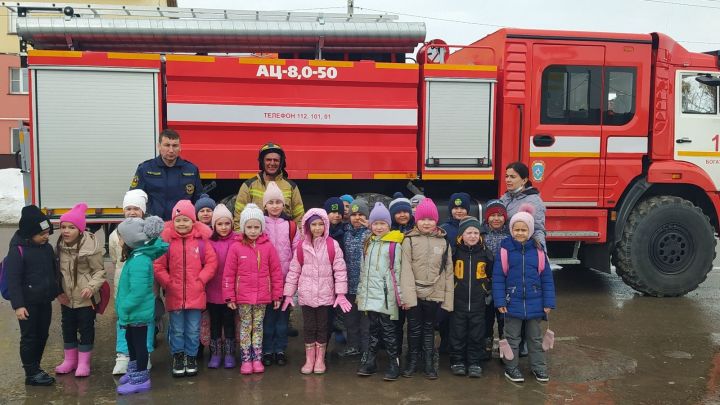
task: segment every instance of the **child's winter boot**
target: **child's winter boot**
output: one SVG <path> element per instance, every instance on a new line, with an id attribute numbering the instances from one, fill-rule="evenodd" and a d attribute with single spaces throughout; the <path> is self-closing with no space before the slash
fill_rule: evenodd
<path id="1" fill-rule="evenodd" d="M 316 343 L 312 343 L 310 344 L 305 344 L 306 360 L 305 364 L 302 366 L 301 371 L 302 374 L 312 374 L 315 365 L 316 353 Z"/>
<path id="2" fill-rule="evenodd" d="M 127 373 L 121 377 L 120 376 L 119 383 L 120 385 L 128 383 L 130 380 L 130 374 L 137 371 L 137 361 L 133 360 L 134 361 L 129 361 L 127 365 Z"/>
<path id="3" fill-rule="evenodd" d="M 221 342 L 217 339 L 210 340 L 210 346 L 209 344 L 211 356 L 208 363 L 208 368 L 215 369 L 219 368 L 221 360 Z"/>
<path id="4" fill-rule="evenodd" d="M 384 376 L 384 381 L 394 381 L 398 379 L 400 375 L 400 368 L 399 357 L 395 356 L 389 358 L 389 365 Z"/>
<path id="5" fill-rule="evenodd" d="M 57 374 L 67 374 L 73 372 L 78 366 L 78 351 L 77 347 L 72 349 L 64 349 L 64 361 L 54 369 Z"/>
<path id="6" fill-rule="evenodd" d="M 317 343 L 316 351 L 315 362 L 313 369 L 314 374 L 321 374 L 325 373 L 326 369 L 325 362 L 325 356 L 327 344 Z"/>
<path id="7" fill-rule="evenodd" d="M 241 364 L 240 373 L 244 375 L 249 375 L 253 373 L 253 365 L 251 361 L 245 361 L 243 360 Z"/>
<path id="8" fill-rule="evenodd" d="M 143 371 L 130 373 L 130 381 L 127 383 L 119 386 L 117 389 L 118 394 L 123 395 L 145 392 L 149 391 L 151 388 L 151 383 L 148 369 Z"/>
<path id="9" fill-rule="evenodd" d="M 91 368 L 91 363 L 92 351 L 85 351 L 87 352 L 80 351 L 78 354 L 78 363 L 77 368 L 75 372 L 75 377 L 86 377 L 90 376 Z"/>
<path id="10" fill-rule="evenodd" d="M 127 371 L 129 360 L 129 356 L 124 353 L 116 353 L 116 362 L 112 372 L 113 375 L 122 375 L 127 374 L 128 370 Z"/>
<path id="11" fill-rule="evenodd" d="M 265 369 L 265 368 L 260 359 L 256 359 L 252 361 L 252 369 L 253 373 L 263 373 Z"/>
<path id="12" fill-rule="evenodd" d="M 235 347 L 236 347 L 234 339 L 226 339 L 224 343 L 224 367 L 227 369 L 231 369 L 236 366 L 235 353 Z"/>
<path id="13" fill-rule="evenodd" d="M 356 373 L 357 375 L 362 376 L 369 376 L 375 374 L 377 370 L 376 355 L 375 351 L 368 351 L 363 355 L 362 362 Z"/>

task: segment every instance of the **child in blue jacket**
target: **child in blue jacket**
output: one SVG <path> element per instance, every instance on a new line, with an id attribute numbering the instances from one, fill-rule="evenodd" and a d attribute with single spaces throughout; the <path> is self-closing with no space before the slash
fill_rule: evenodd
<path id="1" fill-rule="evenodd" d="M 518 359 L 522 325 L 525 320 L 525 337 L 528 343 L 529 355 L 532 372 L 539 382 L 549 382 L 545 353 L 542 348 L 542 335 L 540 323 L 555 306 L 555 291 L 551 268 L 546 256 L 542 250 L 531 237 L 534 231 L 533 206 L 525 205 L 510 219 L 510 229 L 512 237 L 502 241 L 500 251 L 494 263 L 492 290 L 495 305 L 505 318 L 504 335 L 513 351 L 514 356 L 512 360 L 504 359 L 506 378 L 513 382 L 523 382 L 524 378 L 518 367 Z"/>

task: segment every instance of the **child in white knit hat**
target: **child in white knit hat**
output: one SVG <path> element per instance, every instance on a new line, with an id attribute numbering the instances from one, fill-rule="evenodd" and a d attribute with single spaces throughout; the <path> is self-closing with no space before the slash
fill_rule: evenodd
<path id="1" fill-rule="evenodd" d="M 123 199 L 123 214 L 125 218 L 143 218 L 145 214 L 148 197 L 144 190 L 138 189 L 127 191 Z M 122 258 L 122 245 L 117 228 L 109 235 L 109 254 L 113 263 L 115 268 L 114 275 L 114 296 L 117 300 L 117 290 L 124 265 L 124 261 Z M 129 358 L 128 346 L 125 337 L 125 333 L 120 327 L 119 323 L 116 323 L 116 362 L 112 372 L 114 376 L 126 374 Z M 153 341 L 155 325 L 148 325 L 147 349 L 151 353 L 154 348 Z M 152 368 L 148 357 L 148 369 Z"/>
<path id="2" fill-rule="evenodd" d="M 274 309 L 279 309 L 282 296 L 283 280 L 279 258 L 276 250 L 264 232 L 265 224 L 264 214 L 256 205 L 251 203 L 242 210 L 239 224 L 242 232 L 242 239 L 231 247 L 226 258 L 223 274 L 223 296 L 228 307 L 239 312 L 240 320 L 240 328 L 241 374 L 264 373 L 264 368 L 262 362 L 263 322 L 266 306 L 272 303 Z"/>

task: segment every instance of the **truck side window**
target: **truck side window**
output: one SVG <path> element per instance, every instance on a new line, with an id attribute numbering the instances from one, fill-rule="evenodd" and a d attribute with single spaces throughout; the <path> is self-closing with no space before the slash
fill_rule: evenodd
<path id="1" fill-rule="evenodd" d="M 608 67 L 605 71 L 606 92 L 603 121 L 603 125 L 608 125 L 617 126 L 627 124 L 633 117 L 635 113 L 635 104 L 636 68 L 626 67 Z"/>
<path id="2" fill-rule="evenodd" d="M 717 104 L 718 92 L 717 87 L 708 86 L 695 80 L 696 75 L 682 75 L 682 113 L 689 114 L 717 114 Z"/>
<path id="3" fill-rule="evenodd" d="M 552 65 L 545 69 L 542 76 L 541 124 L 591 125 L 600 125 L 600 111 L 602 88 L 601 66 L 582 66 Z"/>

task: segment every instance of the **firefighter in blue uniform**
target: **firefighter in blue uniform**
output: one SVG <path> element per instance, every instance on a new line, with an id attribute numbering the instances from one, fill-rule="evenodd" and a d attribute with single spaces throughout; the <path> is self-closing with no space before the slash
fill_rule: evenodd
<path id="1" fill-rule="evenodd" d="M 158 148 L 159 156 L 144 162 L 139 165 L 131 183 L 130 189 L 142 189 L 148 194 L 147 214 L 159 216 L 168 222 L 172 217 L 172 209 L 179 200 L 188 199 L 195 203 L 203 191 L 198 168 L 192 163 L 179 157 L 181 149 L 179 133 L 171 129 L 164 129 L 159 136 Z"/>

